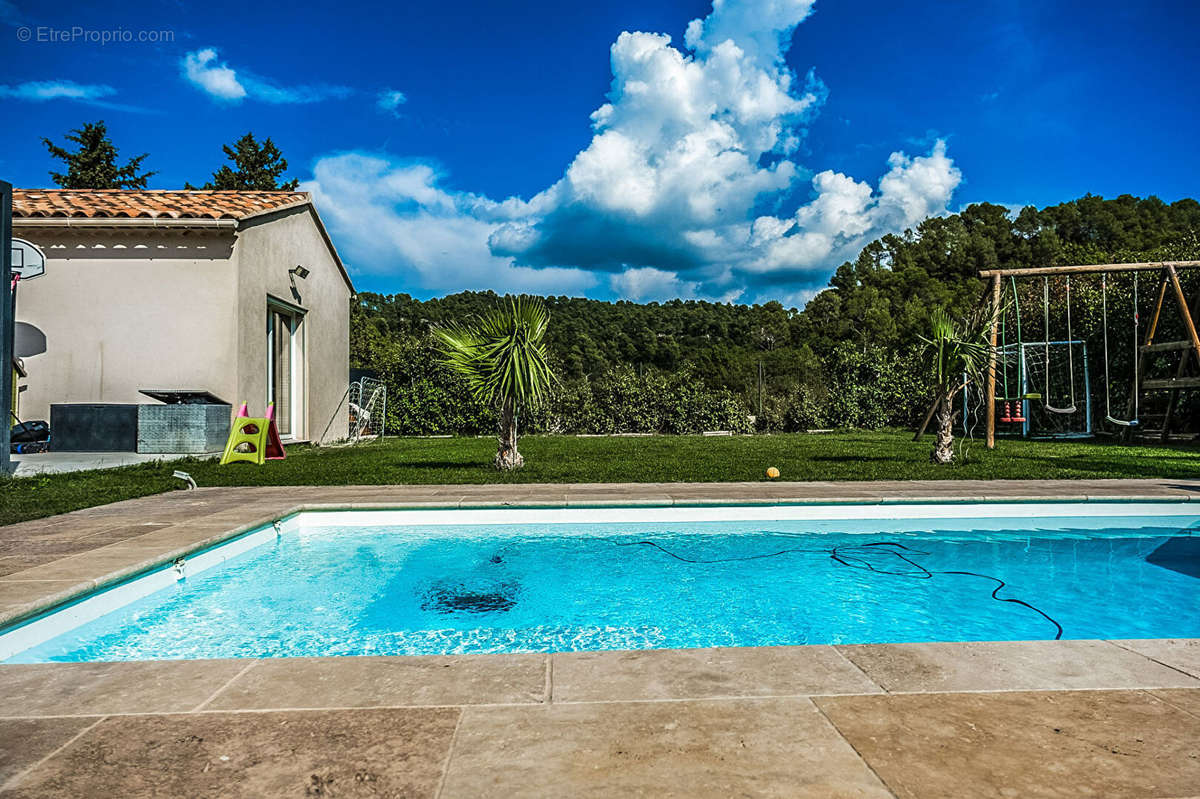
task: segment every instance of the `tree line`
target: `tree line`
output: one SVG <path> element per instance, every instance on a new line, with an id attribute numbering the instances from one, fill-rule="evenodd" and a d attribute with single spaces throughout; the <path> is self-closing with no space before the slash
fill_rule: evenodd
<path id="1" fill-rule="evenodd" d="M 973 204 L 957 214 L 926 219 L 916 229 L 878 239 L 836 270 L 828 285 L 800 310 L 773 301 L 754 305 L 683 300 L 658 303 L 610 302 L 560 296 L 543 298 L 551 317 L 545 344 L 559 377 L 545 420 L 533 419 L 533 427 L 568 432 L 691 430 L 711 424 L 743 429 L 749 416 L 759 431 L 821 428 L 908 426 L 918 422 L 931 401 L 934 384 L 918 357 L 935 308 L 959 319 L 979 303 L 986 287 L 977 272 L 986 269 L 1200 257 L 1200 203 L 1188 198 L 1171 203 L 1126 195 L 1111 199 L 1089 195 L 1041 209 L 1030 206 L 1017 211 L 990 203 Z M 362 292 L 352 306 L 352 365 L 388 375 L 395 407 L 394 430 L 409 433 L 489 432 L 489 415 L 460 396 L 455 419 L 435 419 L 407 403 L 426 404 L 444 390 L 453 393 L 454 377 L 436 365 L 415 367 L 432 356 L 431 330 L 487 313 L 502 299 L 493 292 L 463 292 L 435 299 Z M 1072 286 L 1073 336 L 1089 341 L 1093 395 L 1101 392 L 1102 358 L 1107 354 L 1117 396 L 1126 397 L 1134 352 L 1123 338 L 1106 354 L 1101 343 L 1101 297 L 1097 280 L 1079 280 Z M 1026 314 L 1031 341 L 1042 335 L 1042 283 L 1037 280 L 1017 280 L 1017 302 L 1006 293 L 1005 316 L 1012 330 L 1014 309 Z M 1106 299 L 1118 330 L 1127 331 L 1133 304 L 1129 276 L 1112 280 Z M 621 418 L 608 399 L 625 391 L 629 396 L 658 393 L 664 397 L 646 419 Z M 1065 286 L 1058 280 L 1049 286 L 1051 334 L 1060 338 L 1065 332 Z M 672 403 L 670 393 L 683 387 L 662 377 L 682 374 L 699 384 L 712 398 Z M 1197 391 L 1184 396 L 1177 419 L 1200 419 Z M 691 408 L 710 408 L 704 420 L 677 419 L 661 407 Z M 1173 307 L 1159 338 L 1185 335 Z M 1185 291 L 1200 290 L 1196 274 L 1184 273 Z M 1141 313 L 1147 315 L 1148 290 L 1143 287 Z"/>

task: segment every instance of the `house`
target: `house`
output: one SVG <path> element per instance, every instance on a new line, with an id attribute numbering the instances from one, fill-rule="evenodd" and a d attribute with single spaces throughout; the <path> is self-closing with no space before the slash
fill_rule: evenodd
<path id="1" fill-rule="evenodd" d="M 23 419 L 50 419 L 51 403 L 154 403 L 141 390 L 206 392 L 233 405 L 247 402 L 254 416 L 274 401 L 279 430 L 284 439 L 322 441 L 346 437 L 348 423 L 344 400 L 348 383 L 349 305 L 354 287 L 307 192 L 76 190 L 13 190 L 13 235 L 36 244 L 46 255 L 45 274 L 18 284 L 16 299 L 17 338 L 36 343 L 19 352 L 26 374 L 20 381 L 20 413 Z"/>

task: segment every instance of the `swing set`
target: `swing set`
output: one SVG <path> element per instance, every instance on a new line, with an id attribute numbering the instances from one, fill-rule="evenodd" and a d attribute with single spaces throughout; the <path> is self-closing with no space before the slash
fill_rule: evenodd
<path id="1" fill-rule="evenodd" d="M 1047 415 L 1068 417 L 1081 412 L 1076 389 L 1074 346 L 1081 345 L 1084 374 L 1084 408 L 1088 433 L 1091 429 L 1090 394 L 1087 382 L 1087 343 L 1073 339 L 1071 308 L 1071 276 L 1100 274 L 1101 286 L 1106 421 L 1128 432 L 1140 427 L 1140 393 L 1152 390 L 1171 390 L 1161 435 L 1164 441 L 1169 433 L 1171 416 L 1181 390 L 1200 389 L 1200 376 L 1186 376 L 1187 366 L 1192 354 L 1200 366 L 1200 340 L 1193 317 L 1197 309 L 1190 308 L 1178 278 L 1178 269 L 1200 268 L 1200 260 L 1151 263 L 1107 264 L 980 271 L 979 277 L 990 280 L 991 344 L 986 393 L 987 448 L 995 448 L 996 424 L 1023 424 L 1023 432 L 1028 432 L 1030 402 L 1036 401 Z M 1122 417 L 1116 416 L 1111 396 L 1108 290 L 1108 276 L 1132 272 L 1132 311 L 1131 318 L 1133 370 L 1128 406 Z M 1042 341 L 1029 342 L 1024 339 L 1016 279 L 1042 277 Z M 1169 286 L 1173 289 L 1188 337 L 1181 341 L 1155 343 L 1154 339 Z M 1143 343 L 1141 338 L 1138 287 L 1138 273 L 1161 271 L 1161 280 L 1151 322 Z M 1050 280 L 1058 275 L 1065 278 L 1066 341 L 1052 341 L 1050 326 Z M 1051 347 L 1066 345 L 1068 401 L 1060 406 L 1051 403 Z M 1147 354 L 1181 350 L 1182 355 L 1175 378 L 1147 379 L 1144 374 Z M 1008 342 L 1007 314 L 1002 303 L 1005 277 L 1010 282 L 1016 326 L 1016 344 Z M 1030 385 L 1026 352 L 1030 348 L 1041 350 L 1042 384 Z M 1010 353 L 1014 353 L 1015 383 L 1009 384 Z M 1200 305 L 1200 295 L 1192 305 Z"/>

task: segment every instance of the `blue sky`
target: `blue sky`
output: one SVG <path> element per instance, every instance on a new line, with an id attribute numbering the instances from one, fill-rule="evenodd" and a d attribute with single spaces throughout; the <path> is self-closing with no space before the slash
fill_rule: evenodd
<path id="1" fill-rule="evenodd" d="M 1200 193 L 1196 137 L 1200 111 L 1193 32 L 1200 21 L 1200 5 L 1182 2 L 956 2 L 912 4 L 794 0 L 650 1 L 597 3 L 411 2 L 383 7 L 295 3 L 284 11 L 258 12 L 239 3 L 149 3 L 136 10 L 108 10 L 92 4 L 0 0 L 0 100 L 10 121 L 0 133 L 0 175 L 22 187 L 48 186 L 52 164 L 39 140 L 102 117 L 124 156 L 148 152 L 156 189 L 201 182 L 223 162 L 219 147 L 248 131 L 274 138 L 317 203 L 360 289 L 429 296 L 480 288 L 642 299 L 682 296 L 800 304 L 868 240 L 975 201 L 1044 205 L 1083 195 L 1154 194 L 1168 201 Z M 72 30 L 128 31 L 135 41 L 70 41 Z M 139 31 L 171 31 L 171 41 L 136 42 Z M 66 31 L 67 41 L 48 41 L 51 29 Z"/>

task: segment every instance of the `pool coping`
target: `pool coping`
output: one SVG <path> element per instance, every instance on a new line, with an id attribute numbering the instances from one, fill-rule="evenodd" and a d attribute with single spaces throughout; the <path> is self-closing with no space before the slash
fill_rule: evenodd
<path id="1" fill-rule="evenodd" d="M 0 630 L 28 622 L 103 589 L 107 589 L 297 514 L 342 511 L 601 508 L 817 505 L 1018 504 L 1042 502 L 1096 504 L 1200 502 L 1200 480 L 1104 480 L 1054 481 L 882 481 L 858 483 L 808 483 L 528 484 L 508 486 L 394 486 L 211 488 L 173 492 L 52 517 L 55 535 L 69 532 L 72 522 L 86 523 L 107 513 L 121 519 L 124 505 L 138 518 L 154 521 L 156 507 L 174 511 L 192 495 L 221 498 L 222 512 L 198 516 L 199 525 L 184 521 L 0 577 L 0 588 L 7 601 L 0 608 Z M 316 491 L 330 495 L 328 499 L 304 501 L 287 495 Z M 104 562 L 111 555 L 118 564 L 107 568 L 93 567 L 86 562 L 98 556 Z M 44 522 L 40 520 L 0 528 L 0 534 Z M 392 499 L 363 499 L 371 494 L 386 495 L 399 493 L 409 495 Z M 270 505 L 269 512 L 254 512 L 255 505 Z"/>

